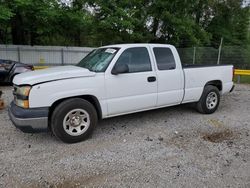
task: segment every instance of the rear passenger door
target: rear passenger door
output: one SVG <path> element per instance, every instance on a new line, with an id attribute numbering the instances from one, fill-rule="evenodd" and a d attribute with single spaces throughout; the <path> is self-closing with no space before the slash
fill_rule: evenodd
<path id="1" fill-rule="evenodd" d="M 151 59 L 149 53 L 148 48 L 144 47 L 132 47 L 124 50 L 116 62 L 113 67 L 119 64 L 126 64 L 129 69 L 127 73 L 123 73 L 116 75 L 114 75 L 109 71 L 105 73 L 105 81 L 107 92 L 108 115 L 111 116 L 119 114 L 128 113 L 142 110 L 152 108 L 156 106 L 157 94 L 157 85 L 156 74 L 153 70 Z"/>
<path id="2" fill-rule="evenodd" d="M 156 70 L 158 82 L 158 94 L 157 105 L 158 107 L 171 105 L 180 104 L 182 100 L 184 92 L 184 77 L 179 58 L 175 59 L 173 52 L 178 56 L 176 51 L 175 48 L 165 47 L 153 47 L 153 53 L 155 58 L 156 66 Z"/>

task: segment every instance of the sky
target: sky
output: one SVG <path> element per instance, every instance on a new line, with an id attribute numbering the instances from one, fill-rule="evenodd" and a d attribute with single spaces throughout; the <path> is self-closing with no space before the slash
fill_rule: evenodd
<path id="1" fill-rule="evenodd" d="M 243 6 L 250 6 L 250 0 L 244 0 Z"/>

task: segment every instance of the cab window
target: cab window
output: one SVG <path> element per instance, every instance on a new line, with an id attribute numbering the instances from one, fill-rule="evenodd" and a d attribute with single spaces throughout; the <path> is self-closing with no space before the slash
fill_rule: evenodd
<path id="1" fill-rule="evenodd" d="M 171 49 L 163 47 L 156 47 L 154 48 L 153 49 L 154 53 L 158 69 L 159 70 L 168 70 L 175 69 L 176 67 L 176 65 L 174 57 L 172 52 Z"/>
<path id="2" fill-rule="evenodd" d="M 133 47 L 135 48 L 130 48 L 125 50 L 121 55 L 118 60 L 117 59 L 116 65 L 123 64 L 127 64 L 129 69 L 129 73 L 143 72 L 150 71 L 152 70 L 151 63 L 149 55 L 147 48 L 143 47 Z"/>

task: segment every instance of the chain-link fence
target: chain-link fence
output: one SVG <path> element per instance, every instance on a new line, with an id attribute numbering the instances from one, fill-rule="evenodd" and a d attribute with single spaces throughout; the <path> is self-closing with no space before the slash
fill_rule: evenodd
<path id="1" fill-rule="evenodd" d="M 250 69 L 250 49 L 244 47 L 238 46 L 225 46 L 221 48 L 221 50 L 211 47 L 202 47 L 182 48 L 178 48 L 178 50 L 181 60 L 183 64 L 202 64 L 206 65 L 217 64 L 233 64 L 235 68 L 246 69 Z"/>
<path id="2" fill-rule="evenodd" d="M 21 62 L 28 64 L 37 65 L 50 65 L 48 66 L 61 65 L 76 64 L 94 48 L 82 47 L 71 47 L 49 46 L 31 46 L 9 45 L 0 45 L 0 59 L 6 59 L 13 60 Z M 250 69 L 250 48 L 246 48 L 241 46 L 222 46 L 221 50 L 211 47 L 198 47 L 182 48 L 178 48 L 181 60 L 183 64 L 205 64 L 203 65 L 212 64 L 234 64 L 235 68 L 246 69 Z"/>

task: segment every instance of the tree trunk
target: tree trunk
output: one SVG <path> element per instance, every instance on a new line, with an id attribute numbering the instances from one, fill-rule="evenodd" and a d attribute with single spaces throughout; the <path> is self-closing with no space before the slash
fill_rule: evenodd
<path id="1" fill-rule="evenodd" d="M 159 19 L 155 18 L 154 19 L 153 21 L 152 32 L 155 38 L 157 37 L 157 33 L 159 25 Z"/>
<path id="2" fill-rule="evenodd" d="M 27 42 L 25 40 L 24 27 L 23 29 L 22 17 L 18 12 L 11 20 L 11 30 L 12 40 L 13 44 L 27 44 Z"/>

